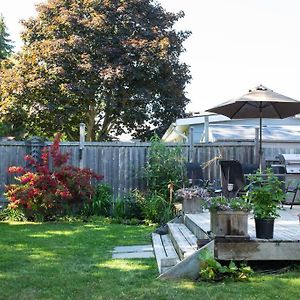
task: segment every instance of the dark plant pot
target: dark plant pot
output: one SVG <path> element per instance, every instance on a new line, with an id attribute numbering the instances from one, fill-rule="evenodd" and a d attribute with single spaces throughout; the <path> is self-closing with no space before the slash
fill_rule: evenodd
<path id="1" fill-rule="evenodd" d="M 273 238 L 274 226 L 274 219 L 256 219 L 255 217 L 255 221 L 256 237 L 258 238 L 267 239 L 271 239 Z"/>

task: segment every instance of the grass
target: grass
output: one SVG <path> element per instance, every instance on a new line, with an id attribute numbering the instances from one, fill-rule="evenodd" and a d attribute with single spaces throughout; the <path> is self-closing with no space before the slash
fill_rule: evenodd
<path id="1" fill-rule="evenodd" d="M 243 283 L 229 282 L 217 284 L 184 280 L 162 281 L 156 279 L 157 273 L 155 259 L 111 260 L 111 250 L 116 246 L 126 245 L 149 244 L 152 227 L 109 224 L 104 221 L 90 223 L 10 223 L 6 222 L 0 223 L 0 299 L 164 299 L 290 299 L 300 299 L 300 271 L 290 272 L 280 275 L 255 275 L 249 282 Z"/>

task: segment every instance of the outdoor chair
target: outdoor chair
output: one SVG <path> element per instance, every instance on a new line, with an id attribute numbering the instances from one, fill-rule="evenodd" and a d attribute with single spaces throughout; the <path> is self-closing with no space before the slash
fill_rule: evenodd
<path id="1" fill-rule="evenodd" d="M 207 180 L 206 182 L 203 175 L 203 171 L 201 165 L 198 163 L 187 163 L 185 164 L 186 166 L 187 176 L 189 181 L 189 185 L 191 186 L 195 186 L 206 187 L 207 183 Z"/>
<path id="2" fill-rule="evenodd" d="M 203 170 L 200 164 L 201 163 L 186 163 L 187 176 L 189 181 L 189 185 L 192 186 L 199 186 L 207 189 L 212 196 L 221 194 L 221 190 L 220 186 L 217 181 L 210 181 L 205 179 L 203 174 Z"/>
<path id="3" fill-rule="evenodd" d="M 259 170 L 259 165 L 257 164 L 242 163 L 244 164 L 240 164 L 242 165 L 242 169 L 244 176 L 245 180 L 245 184 L 248 185 L 249 183 L 248 177 L 245 175 L 249 175 L 254 174 Z"/>
<path id="4" fill-rule="evenodd" d="M 242 163 L 241 166 L 242 164 L 242 169 L 244 174 L 255 174 L 258 169 L 259 171 L 259 165 L 257 164 Z"/>
<path id="5" fill-rule="evenodd" d="M 246 184 L 243 171 L 242 166 L 240 162 L 236 160 L 220 160 L 219 163 L 221 168 L 221 172 L 222 192 L 223 196 L 230 198 L 233 198 L 238 196 L 244 193 L 244 188 Z M 232 190 L 229 190 L 229 184 L 232 184 Z"/>

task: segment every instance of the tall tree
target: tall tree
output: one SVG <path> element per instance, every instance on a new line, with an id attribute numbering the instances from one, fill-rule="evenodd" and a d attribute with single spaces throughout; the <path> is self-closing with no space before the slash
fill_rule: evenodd
<path id="1" fill-rule="evenodd" d="M 9 34 L 8 34 L 6 25 L 4 19 L 5 18 L 0 14 L 0 91 L 1 101 L 0 107 L 8 107 L 7 103 L 9 102 L 10 98 L 8 94 L 5 94 L 9 97 L 2 98 L 2 86 L 3 76 L 6 77 L 2 72 L 2 68 L 8 67 L 11 65 L 5 59 L 9 57 L 12 52 L 13 48 L 12 42 L 9 38 Z M 2 123 L 3 119 L 4 118 L 0 118 L 0 136 L 14 135 L 19 137 L 20 128 L 24 127 L 21 121 L 21 126 L 22 127 L 18 128 L 18 122 L 15 118 L 12 124 L 9 119 L 10 119 L 8 111 L 6 111 L 6 117 Z M 7 92 L 13 88 L 10 86 L 6 85 L 6 91 Z M 9 76 L 13 75 L 8 70 L 5 74 Z M 10 80 L 7 80 L 6 83 L 9 84 Z"/>
<path id="2" fill-rule="evenodd" d="M 38 16 L 23 22 L 25 29 L 23 36 L 24 46 L 20 55 L 9 71 L 17 74 L 12 77 L 19 81 L 17 91 L 6 92 L 26 112 L 25 125 L 29 133 L 48 136 L 61 129 L 69 139 L 77 139 L 78 124 L 83 121 L 87 127 L 87 140 L 107 140 L 118 134 L 131 132 L 136 136 L 144 136 L 154 127 L 168 125 L 176 118 L 182 115 L 188 100 L 183 89 L 190 79 L 189 67 L 178 59 L 183 50 L 183 41 L 189 36 L 189 32 L 176 32 L 173 27 L 177 20 L 183 16 L 182 12 L 176 14 L 167 12 L 158 4 L 152 0 L 50 0 L 38 7 Z M 2 105 L 0 112 L 5 113 Z M 11 76 L 2 76 L 11 80 Z"/>
<path id="3" fill-rule="evenodd" d="M 9 39 L 9 35 L 7 31 L 7 28 L 4 21 L 4 18 L 1 14 L 0 17 L 0 61 L 8 57 L 12 52 L 13 46 L 11 40 Z"/>

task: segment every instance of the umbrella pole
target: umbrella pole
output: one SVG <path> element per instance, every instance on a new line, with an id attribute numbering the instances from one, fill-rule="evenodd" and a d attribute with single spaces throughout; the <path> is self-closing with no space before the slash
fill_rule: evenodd
<path id="1" fill-rule="evenodd" d="M 262 171 L 262 153 L 263 155 L 262 150 L 262 109 L 260 106 L 260 122 L 259 139 L 259 168 L 261 174 Z"/>

